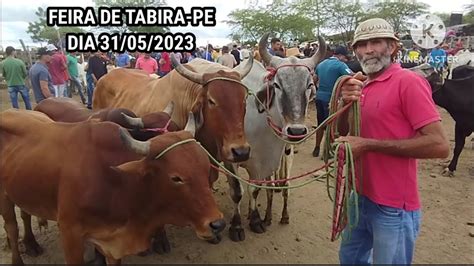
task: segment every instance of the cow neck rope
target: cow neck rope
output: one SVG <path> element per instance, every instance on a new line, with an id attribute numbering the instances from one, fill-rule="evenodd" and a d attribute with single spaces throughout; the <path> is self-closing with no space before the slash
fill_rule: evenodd
<path id="1" fill-rule="evenodd" d="M 232 82 L 237 83 L 244 87 L 248 96 L 249 92 L 249 90 L 247 86 L 241 82 L 241 81 L 225 77 L 216 77 L 208 80 L 203 84 L 202 85 L 203 87 L 207 86 L 210 82 L 217 80 L 229 81 Z"/>
<path id="2" fill-rule="evenodd" d="M 180 145 L 182 145 L 186 143 L 193 142 L 197 142 L 194 138 L 192 139 L 188 139 L 177 142 L 171 145 L 165 149 L 155 157 L 155 160 L 157 160 L 161 158 L 165 154 L 172 149 Z"/>

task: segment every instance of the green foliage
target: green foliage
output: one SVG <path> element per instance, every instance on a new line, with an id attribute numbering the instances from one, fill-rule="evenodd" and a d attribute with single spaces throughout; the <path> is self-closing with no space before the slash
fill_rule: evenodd
<path id="1" fill-rule="evenodd" d="M 261 7 L 255 8 L 238 9 L 233 11 L 229 14 L 229 20 L 223 21 L 233 28 L 230 37 L 235 41 L 252 44 L 256 43 L 263 34 L 270 32 L 277 35 L 282 41 L 287 43 L 291 41 L 302 41 L 315 38 L 313 30 L 316 25 L 311 19 L 298 12 L 297 7 L 289 1 L 275 0 L 273 3 L 265 8 Z"/>
<path id="2" fill-rule="evenodd" d="M 427 12 L 429 5 L 422 3 L 416 2 L 414 3 L 406 1 L 399 0 L 397 1 L 383 1 L 375 4 L 375 8 L 372 13 L 372 17 L 379 17 L 384 19 L 388 21 L 394 28 L 394 32 L 400 32 L 408 30 L 408 22 L 410 18 L 414 18 L 418 16 Z"/>
<path id="3" fill-rule="evenodd" d="M 163 6 L 167 3 L 163 0 L 93 0 L 96 10 L 100 7 L 154 7 Z M 107 31 L 112 32 L 124 33 L 127 32 L 153 33 L 161 33 L 169 31 L 169 27 L 151 26 L 144 27 L 142 26 L 129 26 L 124 24 L 121 26 L 116 26 L 106 27 Z M 102 29 L 105 27 L 99 27 Z M 125 22 L 125 19 L 122 20 Z"/>
<path id="4" fill-rule="evenodd" d="M 35 13 L 38 18 L 35 22 L 30 22 L 27 31 L 33 41 L 38 42 L 45 42 L 57 44 L 59 41 L 58 36 L 58 32 L 61 37 L 68 33 L 81 33 L 85 31 L 78 27 L 58 27 L 56 30 L 54 27 L 50 27 L 46 25 L 46 10 L 40 7 Z"/>

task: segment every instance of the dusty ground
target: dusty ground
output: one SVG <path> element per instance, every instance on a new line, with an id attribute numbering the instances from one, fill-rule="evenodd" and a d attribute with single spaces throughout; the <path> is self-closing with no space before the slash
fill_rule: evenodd
<path id="1" fill-rule="evenodd" d="M 246 225 L 246 241 L 238 243 L 232 242 L 228 237 L 226 229 L 223 241 L 218 245 L 212 245 L 198 239 L 190 228 L 167 227 L 173 251 L 166 255 L 155 255 L 147 257 L 130 256 L 124 259 L 123 263 L 282 263 L 337 263 L 338 242 L 330 242 L 331 216 L 332 204 L 327 197 L 325 183 L 315 182 L 308 186 L 291 191 L 289 205 L 290 225 L 278 225 L 282 203 L 281 198 L 278 193 L 275 198 L 273 219 L 274 223 L 264 235 L 253 234 Z M 466 224 L 474 221 L 474 151 L 469 140 L 459 160 L 457 175 L 453 178 L 440 176 L 443 160 L 424 160 L 420 162 L 419 175 L 421 196 L 423 207 L 423 218 L 421 231 L 417 244 L 414 263 L 445 263 L 474 264 L 474 238 L 468 235 L 474 232 L 474 227 Z M 44 254 L 36 258 L 23 255 L 25 263 L 60 263 L 64 262 L 56 224 L 52 223 L 47 231 L 39 232 L 35 222 L 34 231 L 40 244 L 45 248 Z M 311 140 L 301 145 L 295 158 L 292 173 L 298 174 L 321 165 L 321 161 L 311 156 L 313 141 Z M 228 221 L 231 216 L 232 210 L 231 201 L 228 196 L 225 178 L 220 178 L 217 186 L 219 190 L 215 195 Z M 454 147 L 454 123 L 445 110 L 440 109 L 443 119 L 443 125 Z M 0 111 L 10 108 L 9 100 L 5 89 L 0 91 Z M 10 262 L 10 251 L 0 250 L 0 264 Z M 0 246 L 4 245 L 6 238 L 4 231 L 0 230 Z M 315 114 L 312 108 L 308 118 L 308 124 L 314 121 Z M 262 192 L 259 200 L 264 209 L 266 196 Z M 242 210 L 246 210 L 247 206 L 243 204 Z M 242 201 L 247 204 L 247 197 Z"/>

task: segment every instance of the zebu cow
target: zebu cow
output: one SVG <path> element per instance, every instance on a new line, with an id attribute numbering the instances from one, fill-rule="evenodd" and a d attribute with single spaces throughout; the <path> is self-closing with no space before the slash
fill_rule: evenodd
<path id="1" fill-rule="evenodd" d="M 252 152 L 249 160 L 238 164 L 225 164 L 235 174 L 239 166 L 244 167 L 247 171 L 251 179 L 268 180 L 279 169 L 286 143 L 276 136 L 267 122 L 267 110 L 270 114 L 272 120 L 286 135 L 299 135 L 295 140 L 300 139 L 309 132 L 304 122 L 310 96 L 314 91 L 312 72 L 326 52 L 326 45 L 323 38 L 319 37 L 319 50 L 312 58 L 298 59 L 296 57 L 282 58 L 270 55 L 267 50 L 268 33 L 261 38 L 259 45 L 259 51 L 265 64 L 277 70 L 269 73 L 259 61 L 254 61 L 251 71 L 242 81 L 249 89 L 265 105 L 263 106 L 254 98 L 247 99 L 245 122 L 245 130 L 247 138 L 252 148 Z M 264 233 L 266 225 L 271 225 L 271 211 L 273 190 L 267 190 L 267 208 L 264 222 L 261 219 L 256 204 L 259 189 L 249 187 L 250 201 L 249 211 L 250 225 L 251 230 L 257 233 Z M 239 182 L 233 176 L 228 176 L 231 192 L 231 197 L 234 202 L 234 213 L 229 231 L 232 241 L 241 241 L 245 239 L 245 234 L 241 224 L 240 203 L 242 196 L 242 189 Z M 287 209 L 288 190 L 284 190 L 283 194 L 284 200 L 284 206 L 280 223 L 287 224 L 289 220 Z M 281 170 L 284 174 L 280 177 L 286 178 L 289 172 L 289 165 L 283 165 Z M 267 87 L 266 78 L 271 73 L 275 75 L 270 79 Z M 289 146 L 286 155 L 292 155 Z M 241 66 L 234 68 L 240 71 Z"/>
<path id="2" fill-rule="evenodd" d="M 144 142 L 135 140 L 122 128 L 115 123 L 89 121 L 78 123 L 56 123 L 40 112 L 10 110 L 0 113 L 0 213 L 3 217 L 12 253 L 12 264 L 23 264 L 18 247 L 18 231 L 14 207 L 16 205 L 30 214 L 58 222 L 66 263 L 83 265 L 84 242 L 91 242 L 106 256 L 108 263 L 119 263 L 122 257 L 147 250 L 153 233 L 164 228 L 165 223 L 183 226 L 192 225 L 199 238 L 206 239 L 215 239 L 217 234 L 226 227 L 209 187 L 208 174 L 210 169 L 207 155 L 192 138 L 194 133 L 194 119 L 191 115 L 185 131 L 173 132 L 156 137 Z M 31 231 L 24 236 L 25 249 L 36 249 L 38 245 Z M 82 154 L 81 160 L 69 159 L 71 154 Z M 166 151 L 168 147 L 179 142 L 184 143 Z"/>
<path id="3" fill-rule="evenodd" d="M 76 101 L 69 98 L 49 98 L 42 101 L 36 106 L 34 110 L 44 113 L 54 121 L 59 122 L 80 122 L 88 120 L 104 121 L 108 121 L 116 123 L 123 127 L 128 129 L 133 138 L 144 141 L 156 136 L 166 131 L 172 132 L 178 130 L 178 126 L 171 119 L 174 107 L 174 103 L 170 102 L 162 112 L 156 112 L 147 114 L 138 119 L 133 112 L 127 109 L 121 108 L 107 108 L 95 111 L 89 110 L 81 104 Z"/>
<path id="4" fill-rule="evenodd" d="M 172 61 L 176 68 L 164 77 L 159 79 L 153 79 L 139 71 L 124 69 L 117 69 L 102 77 L 99 81 L 93 97 L 93 109 L 112 108 L 126 108 L 141 116 L 146 114 L 163 110 L 171 100 L 176 104 L 172 117 L 180 129 L 184 127 L 189 111 L 193 112 L 197 121 L 197 138 L 204 146 L 210 152 L 221 160 L 232 162 L 239 162 L 247 160 L 250 154 L 250 147 L 245 138 L 244 129 L 245 102 L 247 94 L 245 87 L 240 84 L 241 78 L 245 77 L 252 67 L 252 60 L 250 60 L 242 67 L 240 72 L 235 71 L 216 63 L 212 63 L 201 59 L 196 59 L 182 66 L 171 54 Z"/>
<path id="5" fill-rule="evenodd" d="M 452 79 L 445 79 L 443 83 L 441 75 L 437 73 L 430 65 L 425 65 L 420 68 L 414 70 L 423 75 L 429 82 L 433 92 L 432 97 L 436 104 L 446 109 L 451 116 L 455 121 L 455 145 L 453 157 L 448 166 L 443 172 L 443 175 L 453 176 L 455 171 L 459 157 L 465 144 L 465 140 L 474 130 L 474 67 L 466 65 L 455 68 L 452 72 Z"/>

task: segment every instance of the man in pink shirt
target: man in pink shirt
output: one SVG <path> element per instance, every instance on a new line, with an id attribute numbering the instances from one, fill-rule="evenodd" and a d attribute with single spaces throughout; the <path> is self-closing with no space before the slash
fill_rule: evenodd
<path id="1" fill-rule="evenodd" d="M 145 56 L 140 57 L 137 59 L 135 68 L 143 70 L 149 74 L 155 74 L 158 68 L 158 65 L 156 60 L 150 56 L 151 55 L 147 53 L 143 55 Z"/>
<path id="2" fill-rule="evenodd" d="M 367 75 L 367 79 L 364 83 L 359 73 L 343 85 L 341 103 L 346 104 L 352 101 L 360 101 L 361 111 L 361 137 L 348 136 L 340 137 L 337 141 L 348 141 L 355 156 L 360 157 L 362 166 L 362 176 L 357 177 L 357 191 L 360 195 L 359 202 L 359 219 L 357 227 L 350 229 L 346 227 L 339 255 L 341 264 L 410 264 L 413 257 L 415 242 L 418 235 L 421 219 L 420 204 L 417 181 L 417 158 L 446 158 L 449 154 L 449 145 L 440 122 L 440 116 L 431 97 L 431 90 L 427 81 L 413 72 L 403 69 L 393 61 L 398 41 L 391 26 L 383 19 L 375 18 L 362 22 L 356 29 L 352 45 L 363 70 Z M 347 133 L 347 117 L 341 119 L 341 133 Z"/>
<path id="3" fill-rule="evenodd" d="M 48 65 L 48 69 L 51 75 L 53 87 L 55 91 L 55 97 L 68 97 L 67 88 L 67 81 L 69 80 L 69 76 L 67 70 L 67 59 L 65 55 L 59 52 L 55 45 L 51 44 L 47 44 L 46 50 L 53 53 L 50 63 Z"/>

